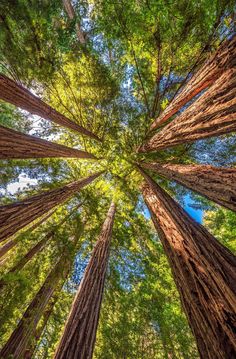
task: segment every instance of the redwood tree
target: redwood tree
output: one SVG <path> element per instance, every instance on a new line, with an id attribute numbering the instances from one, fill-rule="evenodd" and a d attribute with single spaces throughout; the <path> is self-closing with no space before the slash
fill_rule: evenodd
<path id="1" fill-rule="evenodd" d="M 22 201 L 13 203 L 8 205 L 0 206 L 0 241 L 2 241 L 9 237 L 25 226 L 51 209 L 67 200 L 71 197 L 82 188 L 90 183 L 100 175 L 104 171 L 101 171 L 81 180 L 70 183 L 56 189 L 41 193 L 41 194 L 30 197 Z"/>
<path id="2" fill-rule="evenodd" d="M 97 136 L 90 131 L 72 121 L 65 116 L 54 109 L 21 85 L 4 75 L 0 73 L 0 99 L 1 99 L 23 109 L 41 117 L 56 123 L 62 126 L 78 132 L 82 134 L 86 135 L 94 139 L 99 140 Z"/>
<path id="3" fill-rule="evenodd" d="M 24 134 L 14 130 L 1 126 L 0 127 L 0 159 L 15 159 L 38 158 L 65 157 L 68 158 L 90 158 L 95 159 L 96 157 L 89 153 L 62 145 L 41 139 L 40 138 Z"/>
<path id="4" fill-rule="evenodd" d="M 92 253 L 90 260 L 85 271 L 83 279 L 79 287 L 68 318 L 60 343 L 55 354 L 55 358 L 59 359 L 72 358 L 76 358 L 91 359 L 93 352 L 96 336 L 96 332 L 98 323 L 107 267 L 108 263 L 109 251 L 115 212 L 115 204 L 111 203 L 107 216 L 102 228 L 100 235 Z"/>
<path id="5" fill-rule="evenodd" d="M 10 269 L 8 273 L 16 273 L 22 269 L 28 262 L 44 248 L 49 241 L 55 234 L 57 228 L 62 227 L 62 226 L 74 213 L 81 205 L 82 204 L 78 204 L 67 216 L 65 216 L 61 222 L 46 234 L 45 234 L 41 240 L 32 247 L 29 250 L 19 261 L 19 262 Z M 0 290 L 3 288 L 6 283 L 3 278 L 1 281 L 0 279 Z"/>
<path id="6" fill-rule="evenodd" d="M 142 167 L 152 170 L 165 177 L 170 180 L 173 180 L 190 189 L 227 208 L 236 211 L 236 168 L 220 168 L 207 165 L 184 165 L 174 164 L 146 163 L 142 163 Z"/>
<path id="7" fill-rule="evenodd" d="M 19 238 L 21 235 L 18 237 L 13 239 L 11 239 L 1 247 L 0 248 L 0 258 L 3 256 L 15 246 L 19 243 Z M 37 222 L 35 223 L 23 233 L 22 233 L 23 235 L 26 234 L 33 232 L 34 230 L 35 229 L 47 220 L 55 211 L 52 211 L 49 213 Z"/>
<path id="8" fill-rule="evenodd" d="M 8 359 L 8 358 L 12 357 L 16 359 L 20 359 L 27 356 L 28 349 L 31 349 L 32 344 L 37 326 L 40 320 L 49 301 L 58 287 L 60 281 L 66 278 L 68 274 L 72 260 L 71 259 L 71 253 L 65 250 L 61 257 L 57 263 L 51 271 L 40 289 L 31 302 L 17 326 L 5 345 L 3 347 L 0 353 L 0 357 Z M 79 237 L 78 235 L 74 244 L 75 246 L 77 242 Z"/>
<path id="9" fill-rule="evenodd" d="M 195 336 L 201 359 L 227 359 L 236 357 L 236 334 L 235 330 L 236 324 L 236 257 L 226 248 L 222 245 L 202 226 L 198 224 L 158 185 L 146 174 L 140 169 L 146 181 L 142 189 L 144 199 L 150 211 L 154 225 L 159 235 L 171 266 L 176 285 L 178 289 L 183 307 L 187 316 L 190 326 Z"/>
<path id="10" fill-rule="evenodd" d="M 154 151 L 197 140 L 209 137 L 216 136 L 232 132 L 236 130 L 236 68 L 224 72 L 218 80 L 196 101 L 159 132 L 156 134 L 139 148 L 138 152 L 145 152 Z"/>
<path id="11" fill-rule="evenodd" d="M 222 74 L 225 70 L 236 66 L 236 35 L 232 39 L 224 41 L 215 54 L 210 57 L 205 63 L 194 75 L 188 82 L 182 90 L 167 107 L 161 114 L 152 124 L 149 130 L 154 130 L 168 120 L 172 116 L 177 112 L 188 102 L 195 96 L 205 89 L 212 85 Z"/>

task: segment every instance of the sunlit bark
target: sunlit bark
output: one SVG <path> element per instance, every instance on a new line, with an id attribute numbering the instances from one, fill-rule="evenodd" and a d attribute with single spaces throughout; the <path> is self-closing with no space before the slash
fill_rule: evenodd
<path id="1" fill-rule="evenodd" d="M 184 186 L 204 196 L 220 205 L 221 205 L 236 212 L 236 168 L 220 168 L 207 165 L 187 165 L 171 164 L 149 163 L 142 163 L 142 167 L 152 170 L 170 180 L 175 181 Z"/>
<path id="2" fill-rule="evenodd" d="M 88 158 L 95 159 L 96 157 L 89 153 L 62 145 L 41 139 L 37 137 L 24 134 L 14 130 L 0 126 L 0 159 L 7 159 L 48 158 L 54 157 L 58 158 L 62 157 L 71 158 Z"/>
<path id="3" fill-rule="evenodd" d="M 222 245 L 202 226 L 194 221 L 166 192 L 141 170 L 146 181 L 142 189 L 144 199 L 150 211 L 153 222 L 162 242 L 166 254 L 169 260 L 176 285 L 178 289 L 183 307 L 196 340 L 201 359 L 227 359 L 236 357 L 236 334 L 235 330 L 236 322 L 236 257 L 226 248 Z"/>
<path id="4" fill-rule="evenodd" d="M 112 203 L 109 210 L 101 232 L 93 251 L 82 281 L 79 287 L 68 318 L 60 343 L 55 355 L 56 359 L 74 358 L 91 359 L 93 352 L 96 336 L 96 332 L 98 323 L 101 304 L 105 280 L 106 271 L 108 263 L 109 251 L 110 244 L 115 213 L 115 205 Z"/>
<path id="5" fill-rule="evenodd" d="M 172 116 L 178 112 L 181 108 L 195 96 L 205 89 L 212 85 L 222 74 L 225 70 L 234 67 L 236 64 L 236 35 L 231 40 L 227 40 L 222 44 L 214 55 L 209 59 L 205 63 L 188 82 L 182 90 L 174 99 L 170 104 L 152 124 L 149 130 L 154 130 L 168 120 Z"/>
<path id="6" fill-rule="evenodd" d="M 65 116 L 54 109 L 21 85 L 4 75 L 0 73 L 0 99 L 10 103 L 31 113 L 39 116 L 43 118 L 51 121 L 75 131 L 88 136 L 94 139 L 99 140 L 97 136 L 90 131 L 72 121 Z"/>
<path id="7" fill-rule="evenodd" d="M 137 151 L 142 152 L 148 152 L 168 148 L 180 144 L 191 142 L 209 137 L 218 136 L 236 131 L 236 69 L 232 69 L 223 73 L 221 77 L 196 101 L 171 122 L 140 147 Z"/>

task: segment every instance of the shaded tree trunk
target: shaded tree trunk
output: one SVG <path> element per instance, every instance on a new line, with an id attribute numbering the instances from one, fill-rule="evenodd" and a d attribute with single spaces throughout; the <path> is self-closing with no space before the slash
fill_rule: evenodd
<path id="1" fill-rule="evenodd" d="M 115 205 L 112 203 L 109 210 L 101 232 L 93 251 L 91 257 L 84 274 L 83 279 L 79 287 L 68 318 L 63 334 L 55 355 L 56 359 L 76 358 L 85 359 L 91 359 L 95 343 L 97 326 L 98 324 L 100 310 L 104 287 L 106 271 L 108 263 L 109 250 L 115 213 Z"/>
<path id="2" fill-rule="evenodd" d="M 20 236 L 20 238 L 26 234 L 33 232 L 34 230 L 35 229 L 43 223 L 50 217 L 51 217 L 55 211 L 56 210 L 52 211 L 40 220 L 34 224 L 23 233 L 18 237 L 8 241 L 8 242 L 3 245 L 0 249 L 0 258 L 3 256 L 15 246 L 19 243 L 19 238 Z"/>
<path id="3" fill-rule="evenodd" d="M 50 210 L 54 207 L 64 202 L 73 196 L 74 194 L 97 178 L 104 171 L 102 171 L 88 177 L 78 181 L 72 182 L 56 189 L 41 193 L 41 194 L 30 197 L 22 201 L 7 205 L 0 206 L 0 241 L 2 241 L 14 234 L 19 230 L 34 220 Z"/>
<path id="4" fill-rule="evenodd" d="M 40 138 L 24 134 L 14 130 L 0 126 L 0 159 L 15 159 L 38 158 L 65 157 L 68 158 L 90 158 L 95 159 L 96 157 L 89 153 L 62 145 L 41 139 Z"/>
<path id="5" fill-rule="evenodd" d="M 31 113 L 39 116 L 43 118 L 56 123 L 62 126 L 78 132 L 82 134 L 86 135 L 94 139 L 99 140 L 97 136 L 90 131 L 72 121 L 54 109 L 21 85 L 4 75 L 0 73 L 0 99 L 1 99 L 23 109 Z"/>
<path id="6" fill-rule="evenodd" d="M 71 263 L 71 259 L 70 254 L 66 251 L 61 257 L 58 262 L 49 274 L 46 279 L 42 286 L 28 307 L 19 323 L 7 342 L 3 347 L 0 353 L 0 357 L 3 359 L 12 357 L 15 359 L 20 359 L 24 357 L 27 357 L 28 349 L 30 350 L 36 331 L 37 326 L 49 301 L 58 287 L 61 280 L 66 278 L 70 269 Z M 79 235 L 76 239 L 75 246 L 79 238 Z"/>
<path id="7" fill-rule="evenodd" d="M 154 151 L 197 140 L 220 135 L 236 131 L 236 69 L 232 69 L 227 71 L 196 101 L 181 114 L 145 143 L 137 150 L 140 152 L 145 152 Z"/>
<path id="8" fill-rule="evenodd" d="M 41 321 L 39 325 L 36 329 L 32 338 L 24 354 L 24 359 L 29 359 L 33 358 L 34 353 L 36 350 L 38 342 L 43 333 L 43 332 L 52 313 L 55 305 L 58 299 L 60 293 L 67 277 L 69 273 L 69 269 L 67 273 L 65 273 L 65 278 L 62 279 L 62 281 L 59 286 L 55 291 L 50 299 L 50 300 L 41 317 Z"/>
<path id="9" fill-rule="evenodd" d="M 35 255 L 42 251 L 51 238 L 55 235 L 56 230 L 64 224 L 77 210 L 81 205 L 80 203 L 74 210 L 73 209 L 69 215 L 68 215 L 56 226 L 45 235 L 42 240 L 41 240 L 37 243 L 21 258 L 17 264 L 10 269 L 8 273 L 16 273 L 20 271 Z M 4 279 L 0 280 L 0 290 L 2 289 L 7 282 L 5 282 Z"/>
<path id="10" fill-rule="evenodd" d="M 170 164 L 148 163 L 142 163 L 141 166 L 154 171 L 170 180 L 175 181 L 188 188 L 229 209 L 236 211 L 236 168 L 219 168 L 208 165 L 188 165 Z"/>
<path id="11" fill-rule="evenodd" d="M 154 130 L 168 120 L 172 116 L 178 112 L 181 108 L 195 96 L 205 89 L 212 85 L 222 74 L 225 70 L 236 66 L 236 35 L 230 40 L 224 41 L 215 54 L 209 59 L 204 64 L 188 82 L 179 94 L 171 103 L 151 125 L 150 130 Z"/>
<path id="12" fill-rule="evenodd" d="M 76 18 L 76 15 L 73 7 L 70 0 L 62 0 L 64 7 L 65 10 L 70 20 L 74 20 L 75 18 L 76 20 L 76 24 L 75 25 L 76 29 L 77 37 L 80 43 L 83 45 L 86 43 L 86 39 L 85 38 L 84 33 L 82 30 L 79 22 Z"/>
<path id="13" fill-rule="evenodd" d="M 196 223 L 174 200 L 147 175 L 140 169 L 146 181 L 142 189 L 143 196 L 150 211 L 153 222 L 162 242 L 165 251 L 170 263 L 175 282 L 179 292 L 182 304 L 188 319 L 191 328 L 196 339 L 199 352 L 202 359 L 227 359 L 236 357 L 236 257 L 226 248 L 222 245 L 202 226 Z"/>

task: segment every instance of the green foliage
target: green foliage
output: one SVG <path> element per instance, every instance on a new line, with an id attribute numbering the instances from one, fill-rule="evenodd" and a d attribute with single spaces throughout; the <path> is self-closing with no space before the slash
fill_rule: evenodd
<path id="1" fill-rule="evenodd" d="M 126 1 L 94 0 L 75 2 L 76 19 L 70 21 L 63 8 L 61 0 L 15 0 L 11 1 L 3 0 L 0 5 L 0 69 L 8 76 L 23 83 L 47 103 L 73 121 L 96 133 L 104 142 L 100 143 L 27 113 L 1 101 L 0 114 L 0 124 L 32 135 L 93 153 L 99 159 L 95 161 L 72 159 L 41 159 L 0 161 L 1 178 L 0 187 L 1 203 L 6 204 L 87 176 L 97 171 L 104 170 L 104 174 L 62 206 L 44 223 L 34 230 L 23 229 L 13 238 L 18 244 L 3 258 L 1 270 L 2 279 L 7 283 L 0 292 L 1 345 L 5 342 L 61 254 L 66 252 L 71 261 L 71 271 L 64 286 L 57 293 L 58 299 L 38 344 L 34 358 L 51 358 L 58 342 L 75 293 L 104 220 L 111 199 L 115 200 L 118 208 L 114 226 L 109 267 L 94 357 L 100 359 L 198 358 L 196 346 L 182 310 L 177 292 L 166 257 L 143 203 L 139 189 L 142 179 L 135 166 L 136 161 L 149 160 L 177 163 L 211 163 L 215 165 L 234 165 L 235 137 L 230 135 L 225 136 L 146 155 L 136 154 L 136 149 L 147 136 L 147 130 L 153 118 L 166 107 L 186 76 L 191 74 L 232 30 L 231 1 L 205 0 L 198 1 L 130 0 Z M 232 250 L 235 250 L 235 216 L 227 210 L 207 211 L 205 223 L 213 234 Z M 19 272 L 13 275 L 7 272 L 53 227 L 56 232 L 46 247 Z M 154 179 L 181 202 L 187 191 L 175 184 L 154 175 Z M 85 34 L 86 44 L 82 46 L 78 41 L 76 33 L 76 22 L 78 18 Z M 78 203 L 84 204 L 60 227 L 61 220 L 69 214 Z M 23 175 L 27 178 L 25 186 L 17 190 Z M 75 249 L 71 241 L 77 235 L 81 236 Z M 199 203 L 204 208 L 209 208 L 209 201 Z M 38 180 L 35 184 L 27 184 L 27 180 Z M 11 191 L 9 185 L 15 185 L 16 189 Z"/>

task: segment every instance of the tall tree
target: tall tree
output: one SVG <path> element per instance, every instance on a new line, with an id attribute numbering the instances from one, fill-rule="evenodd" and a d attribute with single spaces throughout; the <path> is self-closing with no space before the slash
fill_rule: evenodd
<path id="1" fill-rule="evenodd" d="M 23 109 L 31 113 L 39 116 L 75 131 L 88 136 L 94 139 L 99 140 L 97 136 L 90 131 L 70 120 L 62 114 L 57 111 L 43 101 L 21 85 L 4 75 L 0 73 L 0 99 L 1 99 Z"/>
<path id="2" fill-rule="evenodd" d="M 173 180 L 190 189 L 227 208 L 236 211 L 236 168 L 220 168 L 207 165 L 182 165 L 176 164 L 146 163 L 142 163 L 142 167 L 152 170 L 165 177 L 170 180 Z"/>
<path id="3" fill-rule="evenodd" d="M 30 249 L 9 271 L 8 273 L 10 274 L 19 272 L 31 259 L 41 251 L 43 250 L 43 249 L 49 241 L 55 235 L 57 228 L 60 228 L 77 210 L 81 205 L 82 204 L 79 204 L 66 216 L 57 225 L 46 234 L 44 236 L 41 240 L 32 247 Z M 3 278 L 0 281 L 0 290 L 3 288 L 6 283 Z"/>
<path id="4" fill-rule="evenodd" d="M 23 236 L 27 234 L 31 233 L 38 227 L 48 219 L 55 211 L 51 211 L 45 216 L 41 219 L 35 223 L 23 233 L 18 237 L 10 240 L 1 247 L 0 248 L 0 258 L 3 256 L 14 247 L 17 245 L 22 237 Z"/>
<path id="5" fill-rule="evenodd" d="M 2 241 L 15 233 L 19 230 L 57 205 L 62 203 L 68 199 L 72 196 L 82 188 L 90 183 L 100 175 L 103 171 L 94 174 L 88 177 L 78 181 L 72 182 L 56 189 L 42 193 L 38 195 L 33 196 L 22 201 L 7 205 L 0 206 L 0 241 Z"/>
<path id="6" fill-rule="evenodd" d="M 76 14 L 74 9 L 70 0 L 62 0 L 64 8 L 70 20 L 76 20 L 76 24 L 75 24 L 77 36 L 78 39 L 81 44 L 85 44 L 86 42 L 85 36 L 83 30 L 82 32 L 81 26 L 79 22 L 76 18 Z"/>
<path id="7" fill-rule="evenodd" d="M 217 81 L 196 101 L 160 131 L 145 143 L 137 150 L 140 152 L 148 152 L 171 147 L 176 145 L 194 141 L 205 138 L 215 136 L 232 132 L 236 130 L 236 68 L 225 71 Z"/>
<path id="8" fill-rule="evenodd" d="M 1 139 L 0 146 L 0 159 L 15 159 L 38 158 L 65 157 L 68 158 L 88 158 L 95 159 L 95 156 L 87 152 L 79 150 L 55 143 L 41 139 L 37 137 L 32 136 L 20 133 L 20 132 L 1 126 L 0 127 L 0 135 Z"/>
<path id="9" fill-rule="evenodd" d="M 76 358 L 91 359 L 95 343 L 97 326 L 98 324 L 100 310 L 104 287 L 106 272 L 108 261 L 110 244 L 114 219 L 116 208 L 114 203 L 111 203 L 107 216 L 102 228 L 100 235 L 92 253 L 90 260 L 86 268 L 83 279 L 79 287 L 69 315 L 60 343 L 55 354 L 55 358 Z"/>
<path id="10" fill-rule="evenodd" d="M 210 57 L 205 63 L 194 75 L 188 82 L 182 90 L 167 107 L 155 121 L 151 124 L 150 130 L 154 130 L 168 120 L 172 116 L 176 113 L 188 102 L 194 97 L 202 91 L 212 85 L 222 74 L 225 70 L 236 66 L 236 36 L 229 40 L 225 40 L 222 44 L 218 49 L 215 54 Z"/>
<path id="11" fill-rule="evenodd" d="M 70 269 L 71 263 L 72 261 L 71 254 L 66 248 L 64 252 L 56 264 L 47 277 L 41 288 L 35 296 L 25 312 L 22 318 L 19 322 L 16 328 L 12 334 L 9 339 L 0 352 L 0 357 L 8 359 L 10 356 L 16 359 L 24 357 L 27 355 L 27 349 L 31 347 L 32 344 L 31 341 L 34 341 L 34 335 L 38 324 L 49 301 L 58 287 L 60 281 L 66 278 Z M 74 245 L 75 247 L 78 241 L 79 237 L 77 234 Z"/>
<path id="12" fill-rule="evenodd" d="M 208 359 L 227 359 L 236 356 L 236 335 L 235 331 L 236 319 L 235 315 L 236 307 L 236 257 L 222 245 L 202 226 L 198 224 L 158 185 L 144 172 L 140 169 L 146 181 L 142 189 L 144 199 L 150 211 L 153 222 L 162 242 L 165 251 L 170 263 L 177 288 L 191 328 L 195 336 L 201 358 Z"/>

